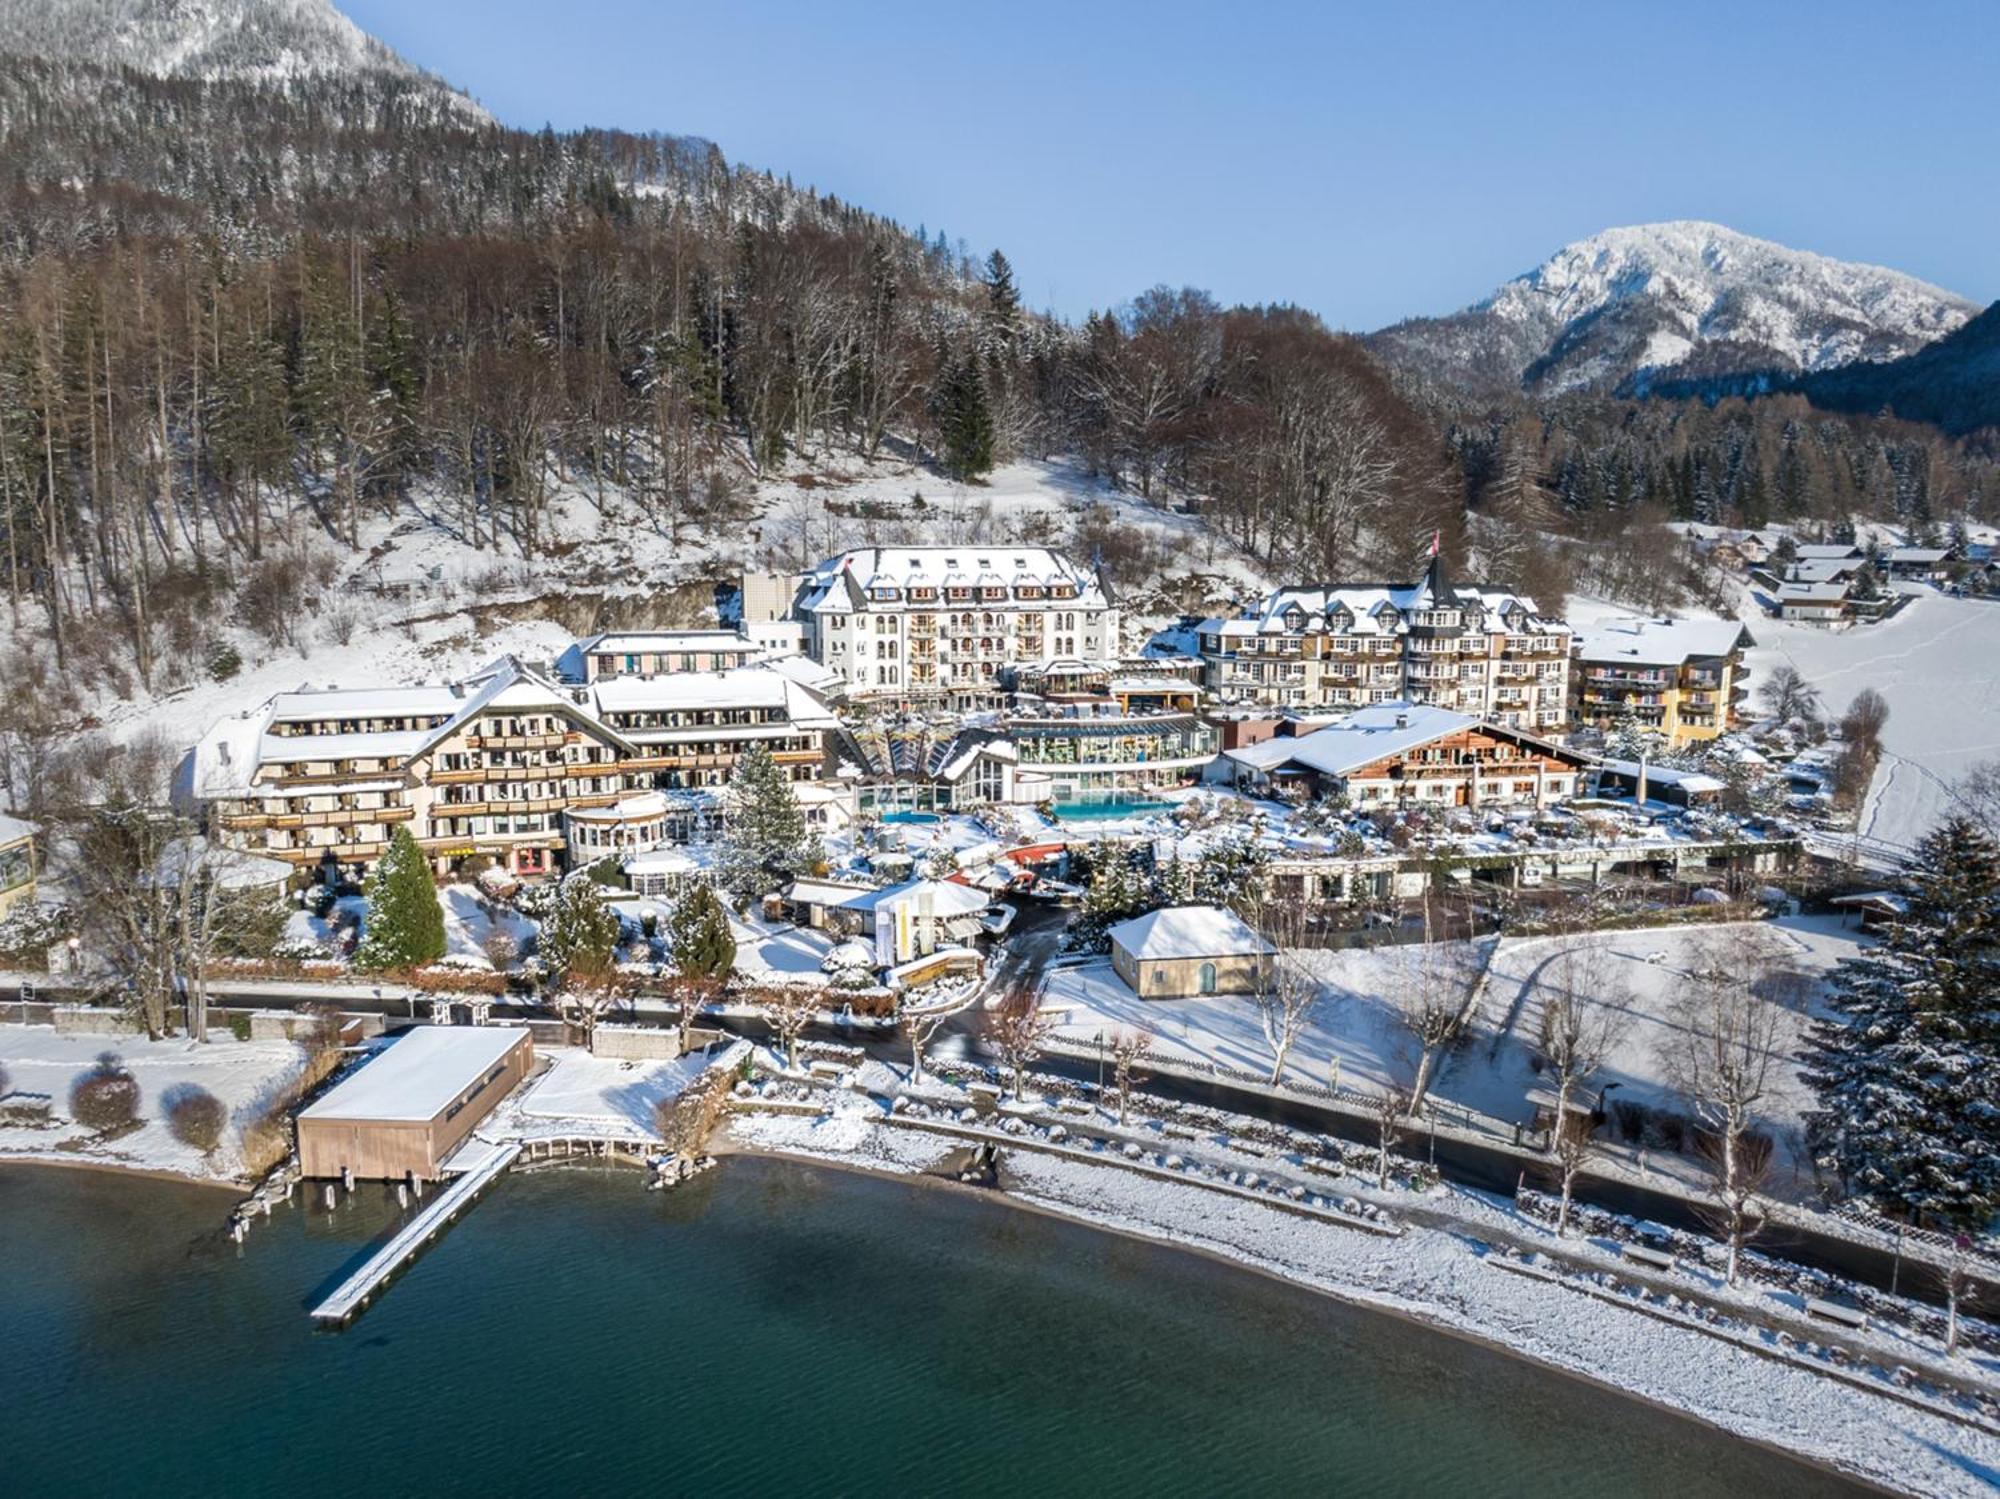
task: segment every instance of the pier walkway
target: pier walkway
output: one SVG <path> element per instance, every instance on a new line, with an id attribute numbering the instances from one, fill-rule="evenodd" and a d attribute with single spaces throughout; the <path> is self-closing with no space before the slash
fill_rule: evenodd
<path id="1" fill-rule="evenodd" d="M 452 1219 L 511 1164 L 523 1148 L 518 1143 L 498 1144 L 474 1138 L 466 1142 L 444 1169 L 457 1172 L 450 1184 L 310 1313 L 316 1324 L 340 1326 L 353 1318 L 382 1286 L 446 1227 Z"/>

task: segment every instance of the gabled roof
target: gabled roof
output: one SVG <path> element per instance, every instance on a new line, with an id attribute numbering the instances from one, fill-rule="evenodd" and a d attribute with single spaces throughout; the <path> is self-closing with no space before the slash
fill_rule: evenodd
<path id="1" fill-rule="evenodd" d="M 1588 664 L 1624 664 L 1676 666 L 1693 659 L 1723 657 L 1756 644 L 1741 621 L 1722 619 L 1658 620 L 1635 618 L 1610 620 L 1577 631 L 1579 659 Z"/>
<path id="2" fill-rule="evenodd" d="M 968 885 L 951 881 L 916 879 L 865 893 L 839 903 L 840 909 L 874 913 L 892 908 L 906 902 L 917 904 L 928 898 L 932 904 L 933 915 L 944 917 L 965 914 L 982 909 L 989 903 L 985 893 Z"/>
<path id="3" fill-rule="evenodd" d="M 1293 765 L 1328 776 L 1343 777 L 1385 758 L 1398 756 L 1470 729 L 1531 746 L 1540 752 L 1582 766 L 1584 757 L 1516 728 L 1429 705 L 1392 702 L 1362 708 L 1343 719 L 1303 735 L 1275 738 L 1224 752 L 1224 759 L 1266 772 Z"/>
<path id="4" fill-rule="evenodd" d="M 1275 955 L 1277 948 L 1234 913 L 1216 906 L 1196 905 L 1159 909 L 1110 927 L 1108 935 L 1113 943 L 1137 960 L 1156 960 Z"/>

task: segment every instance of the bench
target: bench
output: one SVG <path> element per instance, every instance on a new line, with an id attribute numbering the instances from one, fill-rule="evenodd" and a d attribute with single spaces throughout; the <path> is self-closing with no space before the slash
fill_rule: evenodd
<path id="1" fill-rule="evenodd" d="M 1620 1246 L 1621 1258 L 1659 1270 L 1672 1270 L 1677 1263 L 1673 1255 L 1647 1246 L 1627 1243 Z"/>
<path id="2" fill-rule="evenodd" d="M 1816 1298 L 1806 1298 L 1804 1308 L 1807 1315 L 1860 1331 L 1868 1326 L 1867 1315 L 1858 1309 Z"/>

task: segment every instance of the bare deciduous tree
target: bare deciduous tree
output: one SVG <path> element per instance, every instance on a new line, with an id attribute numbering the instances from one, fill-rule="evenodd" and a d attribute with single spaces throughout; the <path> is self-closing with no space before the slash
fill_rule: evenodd
<path id="1" fill-rule="evenodd" d="M 1718 1223 L 1728 1247 L 1727 1281 L 1736 1284 L 1741 1250 L 1762 1220 L 1754 1204 L 1769 1167 L 1769 1142 L 1753 1133 L 1758 1108 L 1766 1094 L 1786 1022 L 1786 1008 L 1760 992 L 1760 980 L 1776 979 L 1783 971 L 1757 933 L 1748 940 L 1714 937 L 1697 950 L 1695 967 L 1663 1048 L 1664 1069 L 1685 1100 L 1701 1131 L 1700 1152 L 1709 1167 Z"/>
<path id="2" fill-rule="evenodd" d="M 1956 1356 L 1961 1335 L 1961 1307 L 1978 1300 L 1985 1288 L 1974 1276 L 1983 1267 L 1973 1254 L 1974 1242 L 1970 1236 L 1962 1233 L 1954 1235 L 1948 1256 L 1937 1272 L 1940 1285 L 1945 1292 L 1947 1303 L 1946 1356 Z"/>
<path id="3" fill-rule="evenodd" d="M 1038 1055 L 1055 1025 L 1055 1018 L 1036 1005 L 1034 994 L 1024 991 L 1011 996 L 997 1015 L 991 1028 L 991 1037 L 1011 1077 L 1013 1095 L 1017 1101 L 1023 1096 L 1025 1067 Z"/>
<path id="4" fill-rule="evenodd" d="M 1400 975 L 1393 998 L 1401 1021 L 1416 1051 L 1416 1067 L 1409 1093 L 1409 1110 L 1412 1117 L 1421 1106 L 1434 1080 L 1440 1055 L 1461 1035 L 1470 1020 L 1482 975 L 1478 952 L 1471 942 L 1434 942 L 1429 940 L 1430 913 L 1427 901 L 1425 913 L 1426 937 L 1416 969 Z"/>
<path id="5" fill-rule="evenodd" d="M 1387 1187 L 1390 1153 L 1400 1138 L 1415 1107 L 1408 1091 L 1394 1086 L 1384 1088 L 1375 1101 L 1375 1114 L 1378 1136 L 1377 1187 Z"/>
<path id="6" fill-rule="evenodd" d="M 924 1080 L 924 1056 L 931 1040 L 952 1016 L 962 1013 L 972 1001 L 969 994 L 927 1004 L 902 1004 L 898 1009 L 897 1022 L 911 1048 L 912 1058 L 910 1080 L 917 1083 Z"/>
<path id="7" fill-rule="evenodd" d="M 1289 1052 L 1311 1018 L 1322 988 L 1299 952 L 1282 950 L 1275 958 L 1255 998 L 1261 1029 L 1273 1059 L 1269 1081 L 1274 1085 L 1281 1083 Z"/>
<path id="8" fill-rule="evenodd" d="M 822 997 L 818 991 L 803 987 L 775 986 L 765 993 L 760 1004 L 765 1019 L 781 1043 L 788 1068 L 797 1069 L 797 1043 L 820 1009 Z"/>
<path id="9" fill-rule="evenodd" d="M 1112 1038 L 1111 1053 L 1114 1070 L 1114 1085 L 1118 1100 L 1118 1118 L 1121 1125 L 1127 1122 L 1130 1093 L 1134 1083 L 1146 1080 L 1136 1070 L 1150 1052 L 1155 1038 L 1149 1031 L 1120 1029 Z"/>
<path id="10" fill-rule="evenodd" d="M 1620 970 L 1622 962 L 1608 946 L 1581 933 L 1567 938 L 1542 968 L 1536 984 L 1542 1001 L 1537 1055 L 1553 1082 L 1557 1103 L 1551 1150 L 1557 1147 L 1576 1092 L 1592 1078 L 1629 1027 L 1633 998 L 1631 988 Z"/>

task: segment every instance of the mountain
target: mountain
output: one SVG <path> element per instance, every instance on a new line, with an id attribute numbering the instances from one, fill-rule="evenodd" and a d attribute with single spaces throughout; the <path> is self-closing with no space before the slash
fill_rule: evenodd
<path id="1" fill-rule="evenodd" d="M 1506 283 L 1489 298 L 1450 317 L 1406 320 L 1369 337 L 1374 351 L 1406 373 L 1474 391 L 1643 393 L 1659 380 L 1725 377 L 1753 371 L 1794 373 L 1825 370 L 1862 360 L 1886 361 L 1909 355 L 1963 325 L 1977 310 L 1976 304 L 1891 269 L 1829 259 L 1702 222 L 1679 221 L 1611 229 L 1564 247 L 1537 268 Z"/>
<path id="2" fill-rule="evenodd" d="M 1933 423 L 1954 436 L 1983 427 L 2000 428 L 2000 302 L 1996 302 L 1950 335 L 1903 358 L 1884 362 L 1864 362 L 1802 376 L 1790 383 L 1817 406 L 1831 410 L 1871 413 L 1887 408 L 1903 419 Z"/>
<path id="3" fill-rule="evenodd" d="M 484 122 L 487 114 L 469 98 L 411 64 L 357 26 L 327 0 L 0 0 L 0 50 L 56 61 L 131 70 L 159 77 L 283 85 L 298 79 L 374 75 L 427 85 L 461 115 Z"/>

